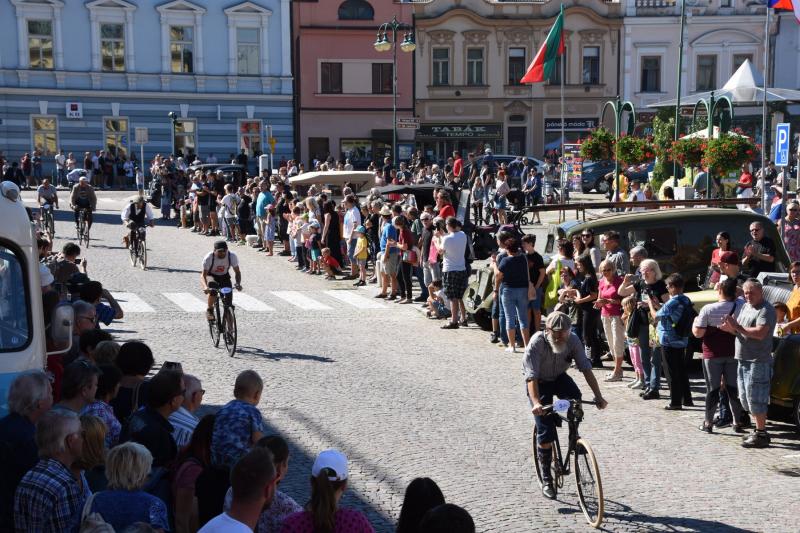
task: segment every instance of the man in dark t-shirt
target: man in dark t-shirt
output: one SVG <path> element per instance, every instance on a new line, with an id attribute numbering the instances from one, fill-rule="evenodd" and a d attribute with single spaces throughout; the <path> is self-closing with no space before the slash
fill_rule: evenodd
<path id="1" fill-rule="evenodd" d="M 750 224 L 750 233 L 752 240 L 747 243 L 744 249 L 744 256 L 742 260 L 742 269 L 743 273 L 751 277 L 756 277 L 762 272 L 774 272 L 775 268 L 775 244 L 771 239 L 765 236 L 763 226 L 761 222 L 755 221 Z"/>

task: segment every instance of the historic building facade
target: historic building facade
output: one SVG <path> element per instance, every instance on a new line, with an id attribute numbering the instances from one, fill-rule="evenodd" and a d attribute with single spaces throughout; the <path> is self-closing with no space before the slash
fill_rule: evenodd
<path id="1" fill-rule="evenodd" d="M 294 65 L 297 88 L 296 107 L 298 152 L 301 161 L 308 165 L 315 159 L 324 160 L 331 156 L 336 160 L 349 158 L 356 168 L 363 168 L 371 161 L 381 161 L 392 152 L 393 128 L 393 93 L 392 78 L 394 71 L 392 51 L 378 52 L 374 47 L 378 26 L 395 18 L 410 31 L 412 27 L 412 6 L 409 2 L 354 0 L 302 0 L 294 2 Z M 399 30 L 395 44 L 397 57 L 397 114 L 399 118 L 413 117 L 413 54 L 398 49 L 407 30 Z M 413 130 L 401 129 L 397 133 L 400 160 L 407 160 L 413 147 Z M 393 33 L 389 31 L 387 36 L 391 41 Z"/>
<path id="2" fill-rule="evenodd" d="M 275 157 L 290 157 L 294 154 L 289 0 L 270 0 L 217 2 L 210 0 L 7 0 L 0 26 L 0 149 L 13 160 L 36 149 L 43 153 L 46 173 L 53 168 L 53 154 L 60 148 L 82 160 L 84 152 L 102 149 L 123 156 L 141 153 L 135 141 L 135 128 L 147 128 L 148 143 L 144 145 L 145 160 L 157 153 L 197 153 L 204 159 L 212 153 L 222 162 L 243 148 L 251 155 L 270 152 L 267 136 L 270 129 L 276 141 Z M 175 124 L 167 117 L 169 111 L 176 114 Z"/>
<path id="3" fill-rule="evenodd" d="M 558 15 L 560 4 L 554 1 L 509 2 L 492 0 L 464 0 L 455 3 L 445 0 L 414 1 L 418 45 L 416 53 L 416 112 L 421 124 L 416 137 L 418 147 L 432 160 L 444 160 L 454 149 L 466 153 L 490 145 L 496 153 L 521 154 L 539 157 L 548 149 L 559 148 L 561 135 L 560 68 L 547 83 L 522 86 L 519 82 Z M 578 140 L 597 124 L 604 102 L 617 95 L 621 85 L 621 59 L 622 5 L 614 0 L 564 1 L 565 13 L 564 30 L 566 53 L 564 94 L 567 142 Z"/>

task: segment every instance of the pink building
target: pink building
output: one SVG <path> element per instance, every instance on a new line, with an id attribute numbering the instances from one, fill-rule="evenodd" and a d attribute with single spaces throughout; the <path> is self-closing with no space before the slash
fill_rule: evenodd
<path id="1" fill-rule="evenodd" d="M 379 52 L 374 49 L 378 27 L 396 17 L 398 21 L 412 27 L 412 3 L 381 0 L 305 0 L 293 2 L 294 69 L 296 84 L 296 141 L 301 161 L 309 167 L 314 158 L 325 160 L 330 155 L 336 160 L 349 158 L 356 168 L 365 167 L 371 161 L 381 161 L 392 152 L 392 51 Z M 397 45 L 398 81 L 397 118 L 413 117 L 413 54 L 398 49 L 405 32 L 398 31 Z M 401 160 L 409 160 L 414 140 L 414 129 L 399 129 L 398 146 Z"/>

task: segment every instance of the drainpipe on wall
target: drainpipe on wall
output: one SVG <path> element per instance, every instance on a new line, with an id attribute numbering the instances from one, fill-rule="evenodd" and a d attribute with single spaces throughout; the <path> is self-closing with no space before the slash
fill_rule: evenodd
<path id="1" fill-rule="evenodd" d="M 292 97 L 293 115 L 292 119 L 294 124 L 293 130 L 294 158 L 295 161 L 300 161 L 301 148 L 300 141 L 300 100 L 299 96 L 300 92 L 300 72 L 299 68 L 300 50 L 300 42 L 299 35 L 294 36 L 294 3 L 290 3 L 290 31 L 292 34 L 289 42 L 296 41 L 295 47 L 296 53 L 292 55 L 293 96 Z"/>

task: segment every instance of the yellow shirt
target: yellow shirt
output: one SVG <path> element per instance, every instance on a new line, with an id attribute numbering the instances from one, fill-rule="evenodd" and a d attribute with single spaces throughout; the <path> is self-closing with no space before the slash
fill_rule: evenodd
<path id="1" fill-rule="evenodd" d="M 789 310 L 789 320 L 794 320 L 800 317 L 800 288 L 794 287 L 791 293 L 790 297 L 786 303 Z M 793 326 L 791 333 L 800 333 L 800 326 Z"/>
<path id="2" fill-rule="evenodd" d="M 361 235 L 357 240 L 356 249 L 354 253 L 356 259 L 361 260 L 366 260 L 368 257 L 368 242 L 365 236 Z"/>

